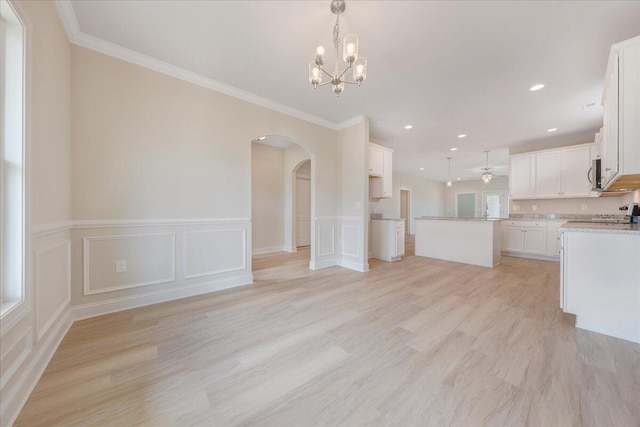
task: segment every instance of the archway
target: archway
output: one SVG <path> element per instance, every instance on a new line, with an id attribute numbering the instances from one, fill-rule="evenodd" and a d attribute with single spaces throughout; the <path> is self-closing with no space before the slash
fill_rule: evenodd
<path id="1" fill-rule="evenodd" d="M 279 135 L 265 135 L 252 140 L 251 183 L 251 206 L 252 252 L 254 256 L 275 252 L 297 252 L 296 231 L 296 196 L 298 173 L 305 164 L 309 166 L 305 177 L 308 181 L 309 193 L 309 235 L 308 240 L 309 266 L 313 265 L 312 261 L 315 245 L 315 201 L 316 197 L 315 162 L 314 154 L 307 148 L 288 137 Z"/>

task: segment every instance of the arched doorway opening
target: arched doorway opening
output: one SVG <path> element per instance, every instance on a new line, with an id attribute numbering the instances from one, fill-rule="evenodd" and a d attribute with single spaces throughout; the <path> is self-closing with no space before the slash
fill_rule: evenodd
<path id="1" fill-rule="evenodd" d="M 307 265 L 310 265 L 315 244 L 315 182 L 314 178 L 315 172 L 314 156 L 309 150 L 286 136 L 274 135 L 266 135 L 252 140 L 251 155 L 251 215 L 252 255 L 257 256 L 286 252 L 295 253 L 298 247 L 303 248 L 298 257 L 305 256 Z"/>

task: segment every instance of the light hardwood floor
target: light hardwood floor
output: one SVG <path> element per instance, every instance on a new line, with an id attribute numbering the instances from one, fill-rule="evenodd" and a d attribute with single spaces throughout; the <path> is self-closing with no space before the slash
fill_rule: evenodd
<path id="1" fill-rule="evenodd" d="M 572 319 L 558 309 L 558 263 L 503 257 L 501 266 L 491 269 L 411 256 L 397 263 L 371 261 L 372 271 L 363 274 L 336 267 L 313 272 L 307 269 L 308 251 L 295 254 L 262 255 L 254 258 L 255 285 L 132 310 L 77 322 L 66 336 L 17 421 L 17 426 L 86 425 L 199 425 L 214 426 L 237 425 L 293 426 L 337 425 L 454 426 L 496 425 L 517 426 L 640 426 L 640 345 L 573 328 Z"/>

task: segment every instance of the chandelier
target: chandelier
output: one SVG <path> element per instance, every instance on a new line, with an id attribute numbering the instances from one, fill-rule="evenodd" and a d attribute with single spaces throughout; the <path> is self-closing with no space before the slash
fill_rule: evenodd
<path id="1" fill-rule="evenodd" d="M 351 34 L 346 35 L 343 42 L 343 60 L 347 64 L 345 69 L 341 73 L 339 69 L 339 56 L 340 38 L 339 19 L 341 14 L 344 13 L 346 6 L 344 0 L 333 0 L 331 4 L 331 12 L 336 15 L 336 22 L 333 29 L 333 44 L 335 51 L 335 65 L 334 72 L 332 75 L 323 68 L 324 62 L 325 49 L 322 45 L 317 47 L 315 60 L 309 63 L 309 81 L 313 85 L 314 89 L 320 86 L 331 84 L 334 93 L 338 96 L 344 91 L 345 83 L 361 85 L 362 81 L 366 79 L 367 65 L 367 59 L 358 56 L 358 36 Z M 348 81 L 345 75 L 351 68 L 353 81 Z M 322 83 L 323 72 L 329 77 L 330 81 Z"/>
<path id="2" fill-rule="evenodd" d="M 488 160 L 489 150 L 485 150 L 486 156 L 486 167 L 482 169 L 484 171 L 482 175 L 482 181 L 486 184 L 487 184 L 491 181 L 492 177 L 492 173 L 489 171 L 492 169 L 488 167 Z"/>

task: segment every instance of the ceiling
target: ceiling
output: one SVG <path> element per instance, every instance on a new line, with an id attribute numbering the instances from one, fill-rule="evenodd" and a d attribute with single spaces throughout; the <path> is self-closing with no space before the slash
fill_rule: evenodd
<path id="1" fill-rule="evenodd" d="M 394 170 L 443 181 L 447 179 L 447 156 L 452 155 L 452 178 L 478 178 L 485 163 L 485 150 L 491 150 L 489 164 L 497 174 L 507 174 L 508 147 L 543 138 L 561 137 L 600 128 L 603 113 L 599 105 L 610 44 L 640 35 L 640 2 L 556 1 L 427 2 L 423 1 L 347 1 L 347 10 L 341 18 L 341 36 L 351 32 L 360 36 L 360 54 L 368 59 L 367 79 L 360 88 L 350 85 L 338 99 L 327 86 L 314 90 L 308 82 L 308 62 L 313 59 L 316 45 L 321 44 L 329 51 L 334 20 L 329 1 L 71 1 L 81 33 L 95 37 L 330 122 L 338 123 L 362 114 L 370 118 L 371 139 L 394 149 Z M 538 82 L 546 87 L 534 93 L 528 89 Z M 414 125 L 412 130 L 404 130 L 406 124 Z M 545 131 L 550 128 L 559 129 L 552 134 Z"/>

